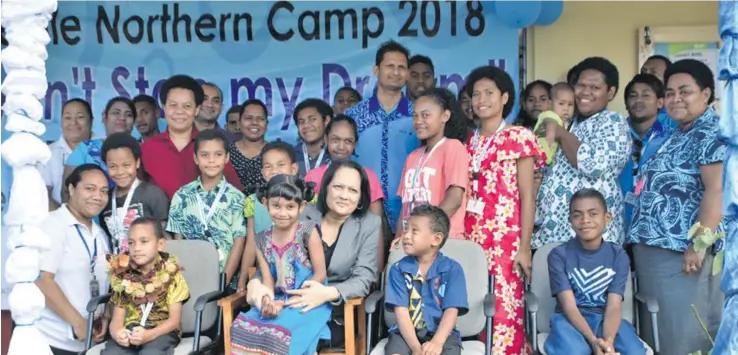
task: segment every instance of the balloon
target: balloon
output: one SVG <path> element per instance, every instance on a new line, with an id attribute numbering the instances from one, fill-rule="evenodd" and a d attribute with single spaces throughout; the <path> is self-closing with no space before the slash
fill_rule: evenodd
<path id="1" fill-rule="evenodd" d="M 486 17 L 492 15 L 492 16 L 496 15 L 495 13 L 495 9 L 494 5 L 495 1 L 480 1 L 480 4 L 481 2 L 483 8 L 482 12 L 485 16 Z"/>
<path id="2" fill-rule="evenodd" d="M 538 18 L 542 8 L 541 1 L 494 1 L 494 9 L 498 20 L 505 25 L 511 28 L 525 28 L 534 24 Z"/>
<path id="3" fill-rule="evenodd" d="M 537 20 L 535 22 L 535 26 L 547 26 L 553 24 L 561 15 L 563 11 L 563 0 L 555 0 L 553 1 L 542 1 L 541 3 L 542 5 L 540 13 Z"/>

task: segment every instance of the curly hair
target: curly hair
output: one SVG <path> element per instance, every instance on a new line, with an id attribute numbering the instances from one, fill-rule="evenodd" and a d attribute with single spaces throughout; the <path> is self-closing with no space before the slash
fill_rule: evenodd
<path id="1" fill-rule="evenodd" d="M 476 82 L 484 79 L 488 79 L 494 82 L 497 87 L 500 91 L 501 95 L 508 94 L 508 102 L 503 106 L 502 113 L 503 119 L 510 114 L 515 104 L 515 91 L 514 84 L 510 76 L 502 69 L 492 66 L 483 66 L 475 69 L 469 74 L 466 85 L 467 94 L 471 97 L 473 97 L 474 86 Z"/>
<path id="2" fill-rule="evenodd" d="M 715 97 L 715 84 L 714 75 L 711 69 L 701 61 L 692 59 L 682 59 L 668 66 L 664 74 L 664 82 L 667 86 L 671 76 L 682 73 L 690 75 L 701 90 L 708 88 L 711 90 L 710 96 L 708 101 L 708 105 L 714 101 Z"/>
<path id="3" fill-rule="evenodd" d="M 450 119 L 446 122 L 444 130 L 444 137 L 452 139 L 457 139 L 463 143 L 465 142 L 468 134 L 467 118 L 460 111 L 456 99 L 456 95 L 447 89 L 443 88 L 435 88 L 424 92 L 417 98 L 427 97 L 433 99 L 435 103 L 439 105 L 443 111 L 449 110 L 450 114 Z"/>

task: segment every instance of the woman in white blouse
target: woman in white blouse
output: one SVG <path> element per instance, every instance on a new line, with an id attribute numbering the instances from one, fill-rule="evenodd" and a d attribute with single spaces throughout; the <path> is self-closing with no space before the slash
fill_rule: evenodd
<path id="1" fill-rule="evenodd" d="M 87 315 L 86 306 L 92 297 L 107 293 L 109 284 L 108 280 L 105 255 L 109 252 L 108 238 L 103 230 L 93 219 L 98 216 L 108 201 L 108 180 L 102 169 L 94 164 L 85 164 L 77 167 L 65 181 L 69 190 L 69 201 L 58 209 L 50 213 L 40 225 L 41 230 L 47 234 L 51 243 L 49 249 L 42 252 L 40 259 L 40 275 L 36 284 L 44 295 L 46 305 L 39 319 L 36 323 L 38 329 L 49 345 L 54 355 L 75 355 L 84 349 L 87 325 Z M 108 318 L 102 316 L 102 307 L 96 313 L 94 325 L 93 339 L 96 343 L 102 341 L 107 331 Z"/>
<path id="2" fill-rule="evenodd" d="M 47 187 L 49 195 L 49 210 L 55 210 L 62 203 L 61 194 L 63 183 L 63 173 L 65 161 L 71 154 L 80 142 L 91 139 L 92 120 L 93 118 L 91 106 L 87 101 L 77 98 L 66 101 L 62 109 L 62 116 L 61 120 L 62 132 L 62 136 L 56 141 L 49 146 L 51 153 L 51 159 L 45 164 L 38 167 Z"/>

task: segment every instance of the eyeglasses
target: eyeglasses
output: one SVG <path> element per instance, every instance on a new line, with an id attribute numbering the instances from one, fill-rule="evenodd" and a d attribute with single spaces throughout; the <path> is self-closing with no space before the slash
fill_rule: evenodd
<path id="1" fill-rule="evenodd" d="M 633 176 L 637 176 L 639 171 L 639 167 L 641 156 L 642 158 L 643 141 L 639 139 L 633 139 L 633 150 L 632 155 L 633 167 L 632 174 Z"/>

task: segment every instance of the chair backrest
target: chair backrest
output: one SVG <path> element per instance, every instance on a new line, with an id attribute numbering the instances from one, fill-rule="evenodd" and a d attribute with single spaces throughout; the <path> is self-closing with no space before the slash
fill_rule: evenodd
<path id="1" fill-rule="evenodd" d="M 539 333 L 550 333 L 550 318 L 555 309 L 557 301 L 551 293 L 547 261 L 548 256 L 552 249 L 563 243 L 550 243 L 536 250 L 533 259 L 533 266 L 531 287 L 531 291 L 537 296 L 539 307 L 536 319 L 537 321 L 537 329 Z M 633 312 L 633 302 L 632 279 L 628 274 L 624 300 L 621 307 L 623 319 L 630 321 L 632 324 Z"/>
<path id="2" fill-rule="evenodd" d="M 464 271 L 468 300 L 469 312 L 458 319 L 457 328 L 463 337 L 479 334 L 484 327 L 486 319 L 483 310 L 483 301 L 486 294 L 490 292 L 489 275 L 487 268 L 487 260 L 483 249 L 476 243 L 471 241 L 455 239 L 448 239 L 441 251 L 446 256 L 458 262 Z M 406 256 L 402 249 L 391 249 L 388 261 L 389 266 Z M 391 327 L 396 324 L 395 314 L 385 309 L 384 315 L 386 324 Z M 391 269 L 388 266 L 384 282 L 388 282 L 387 272 Z"/>
<path id="3" fill-rule="evenodd" d="M 219 260 L 217 251 L 214 245 L 206 241 L 198 240 L 171 240 L 166 242 L 165 251 L 177 257 L 190 292 L 190 299 L 182 306 L 182 329 L 184 333 L 193 333 L 195 326 L 195 312 L 194 307 L 196 299 L 205 293 L 220 290 L 220 283 Z M 210 329 L 216 321 L 217 309 L 215 302 L 206 306 L 202 319 L 202 330 Z"/>

